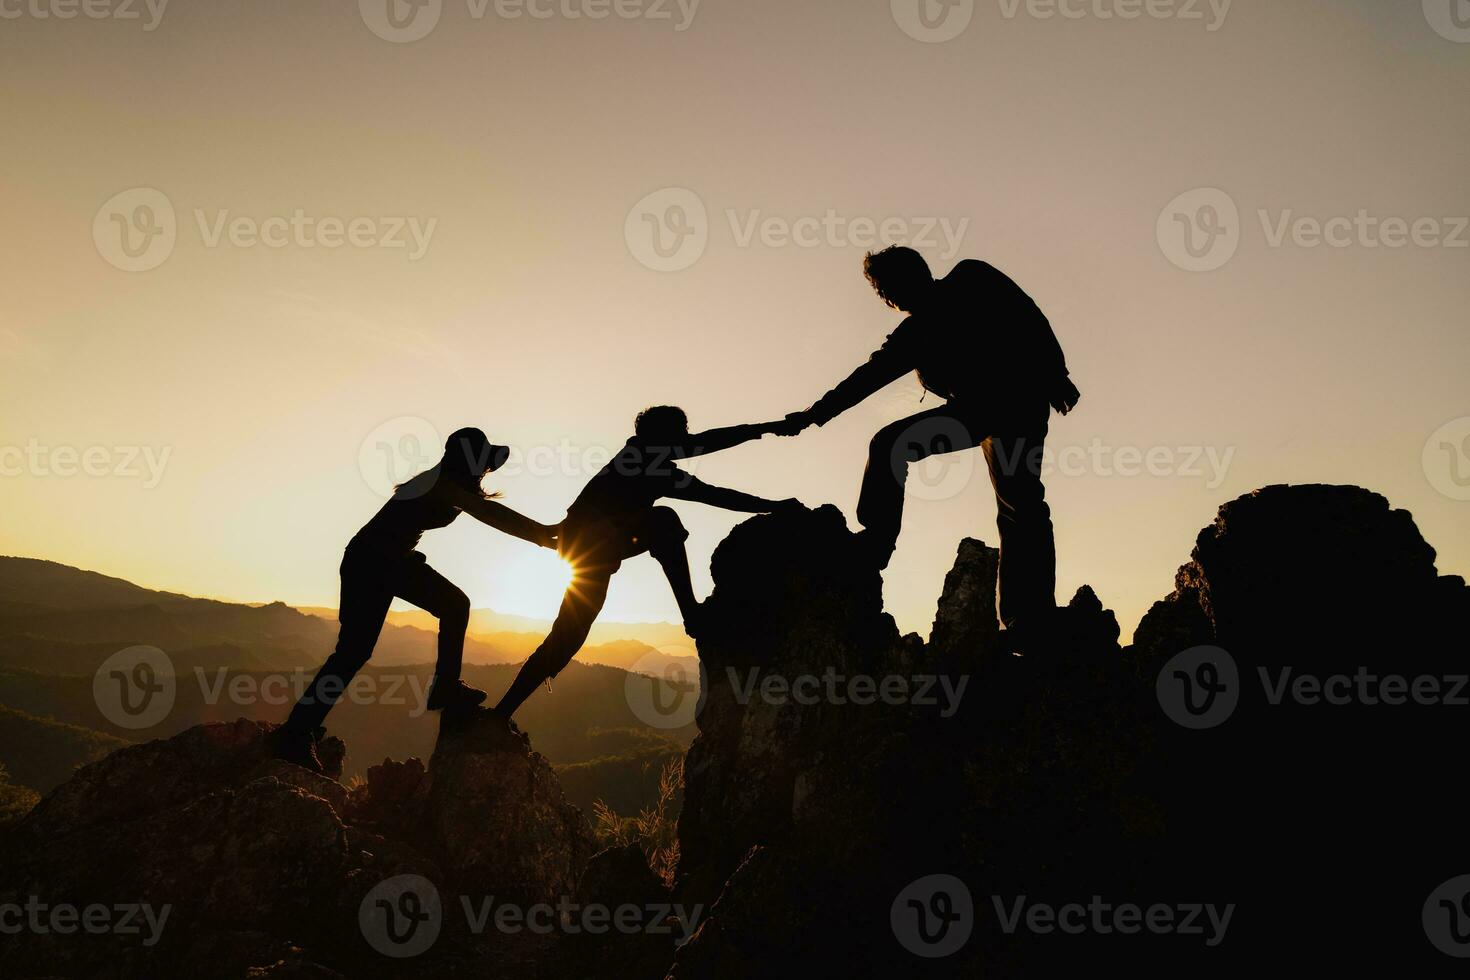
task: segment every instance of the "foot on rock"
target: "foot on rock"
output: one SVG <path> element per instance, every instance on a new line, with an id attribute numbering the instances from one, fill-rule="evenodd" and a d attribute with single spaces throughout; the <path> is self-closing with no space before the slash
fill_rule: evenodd
<path id="1" fill-rule="evenodd" d="M 316 743 L 311 734 L 299 734 L 280 727 L 270 736 L 269 745 L 276 759 L 293 764 L 319 775 L 325 775 L 324 768 L 316 752 Z"/>
<path id="2" fill-rule="evenodd" d="M 460 679 L 448 684 L 435 683 L 427 702 L 427 709 L 431 711 L 463 712 L 481 705 L 487 698 L 486 692 L 470 686 Z"/>

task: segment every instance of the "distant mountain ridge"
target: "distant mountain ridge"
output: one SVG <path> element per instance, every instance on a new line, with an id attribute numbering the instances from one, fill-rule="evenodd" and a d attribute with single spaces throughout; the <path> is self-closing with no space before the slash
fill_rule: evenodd
<path id="1" fill-rule="evenodd" d="M 9 768 L 9 785 L 44 793 L 69 777 L 73 769 L 126 745 L 172 735 L 192 725 L 248 718 L 277 723 L 285 716 L 297 682 L 303 684 L 331 651 L 337 637 L 336 610 L 294 608 L 284 603 L 245 604 L 148 589 L 118 578 L 41 559 L 0 557 L 0 767 Z M 661 765 L 680 756 L 693 729 L 653 730 L 630 709 L 625 688 L 628 671 L 662 675 L 677 665 L 685 678 L 698 676 L 693 647 L 668 646 L 664 652 L 637 638 L 616 638 L 587 647 L 555 683 L 555 694 L 535 696 L 519 716 L 551 764 L 572 766 L 568 796 L 588 812 L 597 798 L 634 812 L 656 794 Z M 427 755 L 433 747 L 439 716 L 424 712 L 422 701 L 437 652 L 437 622 L 426 613 L 394 613 L 360 679 L 382 693 L 381 703 L 343 703 L 332 713 L 327 726 L 353 745 L 347 775 L 360 775 L 385 756 Z M 165 721 L 143 730 L 120 728 L 98 708 L 93 678 L 108 658 L 130 646 L 155 646 L 166 653 L 167 670 L 178 678 L 177 699 Z M 550 625 L 538 629 L 472 634 L 465 645 L 465 679 L 498 697 Z M 481 611 L 478 622 L 498 626 L 535 626 L 536 621 Z M 666 623 L 639 627 L 641 636 L 659 640 L 682 632 Z M 226 681 L 256 693 L 241 701 L 224 693 Z M 281 689 L 264 698 L 267 681 Z"/>

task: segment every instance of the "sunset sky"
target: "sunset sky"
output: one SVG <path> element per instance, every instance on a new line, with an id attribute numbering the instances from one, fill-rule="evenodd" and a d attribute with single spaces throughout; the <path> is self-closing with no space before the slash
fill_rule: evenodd
<path id="1" fill-rule="evenodd" d="M 0 246 L 0 553 L 47 558 L 190 594 L 334 606 L 341 548 L 415 462 L 413 448 L 470 424 L 530 455 L 492 485 L 532 518 L 554 522 L 647 404 L 681 404 L 696 428 L 772 419 L 806 406 L 865 358 L 897 323 L 860 275 L 870 237 L 914 239 L 939 273 L 974 256 L 1008 271 L 1050 316 L 1085 398 L 1072 417 L 1053 420 L 1049 492 L 1057 527 L 1060 601 L 1090 582 L 1129 634 L 1224 501 L 1271 482 L 1364 484 L 1413 512 L 1445 573 L 1470 573 L 1470 230 L 1469 17 L 1433 0 L 1188 0 L 1127 20 L 1128 0 L 1064 3 L 1076 17 L 1040 16 L 1055 5 L 997 0 L 930 9 L 929 27 L 906 0 L 525 0 L 443 0 L 387 20 L 381 4 L 268 0 L 129 5 L 140 17 L 56 18 L 57 0 L 0 0 L 0 133 L 5 147 Z M 919 409 L 922 391 L 908 378 L 821 430 L 733 449 L 694 467 L 706 481 L 853 511 L 868 440 L 880 425 Z M 926 632 L 960 537 L 996 542 L 994 499 L 978 452 L 916 473 L 898 551 L 885 576 L 887 605 L 904 629 Z M 464 520 L 426 537 L 423 551 L 482 608 L 547 616 L 558 604 L 556 557 Z M 676 620 L 677 610 L 655 562 L 632 560 L 614 582 L 604 620 Z M 682 503 L 699 594 L 709 592 L 708 555 L 741 516 Z M 1193 255 L 1170 235 L 1194 220 Z"/>

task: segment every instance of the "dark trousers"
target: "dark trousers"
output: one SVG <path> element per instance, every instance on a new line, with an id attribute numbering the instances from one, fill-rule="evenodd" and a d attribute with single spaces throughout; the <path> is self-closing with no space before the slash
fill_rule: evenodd
<path id="1" fill-rule="evenodd" d="M 426 564 L 426 557 L 416 551 L 401 555 L 383 554 L 348 547 L 340 568 L 339 634 L 336 647 L 292 711 L 285 727 L 296 734 L 306 734 L 319 726 L 360 668 L 370 659 L 394 597 L 403 598 L 439 619 L 438 654 L 434 684 L 451 683 L 459 678 L 470 609 L 469 599 L 460 589 Z"/>
<path id="2" fill-rule="evenodd" d="M 647 552 L 668 570 L 685 564 L 684 543 L 688 534 L 676 512 L 666 507 L 652 507 L 635 518 L 619 522 L 590 522 L 580 526 L 563 524 L 560 551 L 575 571 L 550 632 L 522 667 L 497 709 L 509 717 L 542 682 L 559 675 L 581 648 L 605 602 L 610 580 L 623 560 Z M 687 564 L 683 573 L 687 579 Z"/>
<path id="3" fill-rule="evenodd" d="M 858 520 L 878 544 L 891 550 L 900 533 L 906 479 L 912 464 L 935 455 L 982 448 L 997 501 L 1001 556 L 999 576 L 1000 618 L 1008 628 L 1048 613 L 1055 608 L 1055 546 L 1053 526 L 1040 474 L 1042 450 L 1048 429 L 1049 409 L 1042 405 L 1015 418 L 950 404 L 940 406 L 885 426 L 873 437 L 858 504 Z"/>

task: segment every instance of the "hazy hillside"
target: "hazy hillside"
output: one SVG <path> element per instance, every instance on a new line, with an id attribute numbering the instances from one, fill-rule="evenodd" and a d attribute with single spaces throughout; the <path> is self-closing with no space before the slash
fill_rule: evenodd
<path id="1" fill-rule="evenodd" d="M 61 723 L 0 706 L 0 765 L 8 770 L 11 781 L 44 794 L 69 778 L 77 767 L 97 760 L 130 743 L 122 739 L 82 727 Z"/>
<path id="2" fill-rule="evenodd" d="M 0 764 L 8 765 L 11 784 L 44 792 L 66 778 L 72 769 L 123 745 L 171 736 L 197 724 L 242 718 L 279 723 L 336 640 L 335 609 L 302 611 L 282 604 L 237 604 L 149 590 L 115 578 L 46 561 L 0 557 Z M 663 731 L 648 727 L 631 711 L 625 691 L 628 668 L 658 674 L 682 659 L 692 675 L 694 660 L 658 650 L 641 640 L 615 638 L 587 647 L 554 684 L 554 693 L 537 692 L 516 717 L 539 751 L 554 765 L 568 768 L 568 796 L 585 809 L 602 797 L 617 809 L 636 810 L 653 799 L 662 765 L 686 749 L 694 729 Z M 425 613 L 394 614 L 358 684 L 364 695 L 346 698 L 330 715 L 328 728 L 351 745 L 345 775 L 357 776 L 385 758 L 428 757 L 438 733 L 438 717 L 423 709 L 436 649 L 437 623 Z M 174 700 L 165 720 L 141 731 L 118 726 L 100 709 L 93 691 L 94 676 L 108 657 L 134 644 L 161 648 L 175 682 Z M 528 631 L 508 630 L 472 636 L 467 643 L 465 679 L 499 697 L 549 624 Z M 633 628 L 652 639 L 667 639 L 678 628 L 657 624 Z M 525 626 L 535 622 L 481 613 L 479 622 Z"/>

